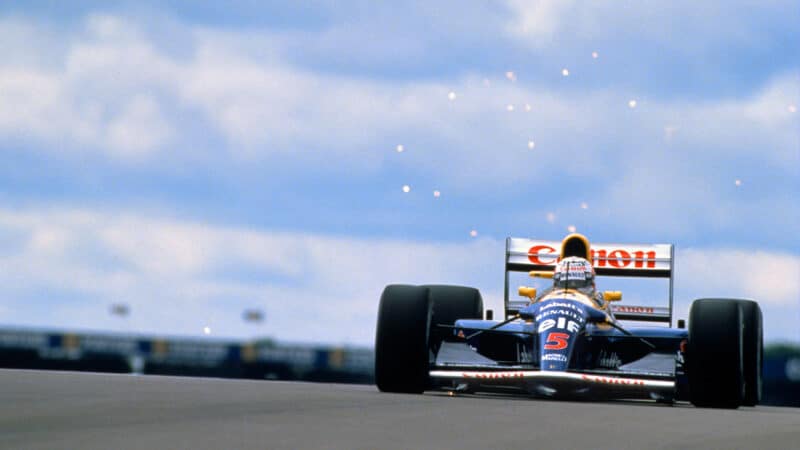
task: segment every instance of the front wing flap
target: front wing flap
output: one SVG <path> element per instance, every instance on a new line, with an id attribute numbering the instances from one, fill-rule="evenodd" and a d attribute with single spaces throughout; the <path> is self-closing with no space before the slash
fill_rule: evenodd
<path id="1" fill-rule="evenodd" d="M 589 396 L 625 398 L 673 399 L 675 392 L 675 380 L 623 376 L 601 375 L 588 373 L 532 370 L 476 370 L 467 368 L 461 369 L 436 369 L 429 371 L 431 379 L 471 385 L 471 390 L 479 390 L 480 386 L 499 387 L 497 386 L 516 387 L 533 394 L 537 394 L 550 397 L 559 396 Z"/>

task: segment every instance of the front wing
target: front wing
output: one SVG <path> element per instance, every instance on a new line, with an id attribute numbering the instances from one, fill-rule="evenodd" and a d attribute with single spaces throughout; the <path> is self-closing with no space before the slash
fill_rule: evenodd
<path id="1" fill-rule="evenodd" d="M 464 390 L 477 390 L 481 387 L 515 387 L 531 393 L 548 397 L 561 396 L 587 396 L 625 398 L 671 399 L 675 398 L 675 381 L 625 376 L 601 375 L 588 373 L 532 370 L 472 370 L 468 369 L 450 370 L 435 369 L 428 373 L 433 380 L 451 381 L 464 386 Z"/>

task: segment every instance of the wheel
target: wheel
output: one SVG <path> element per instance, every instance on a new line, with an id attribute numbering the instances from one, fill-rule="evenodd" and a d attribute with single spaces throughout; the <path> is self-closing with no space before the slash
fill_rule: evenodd
<path id="1" fill-rule="evenodd" d="M 757 302 L 750 300 L 737 300 L 741 308 L 744 328 L 743 333 L 743 360 L 744 382 L 744 395 L 742 404 L 746 406 L 755 406 L 760 402 L 762 394 L 763 341 L 763 324 L 761 311 Z"/>
<path id="2" fill-rule="evenodd" d="M 385 392 L 422 393 L 429 385 L 429 334 L 432 311 L 427 288 L 407 285 L 389 285 L 384 290 L 380 300 L 376 333 L 375 350 L 375 378 L 378 389 Z"/>
<path id="3" fill-rule="evenodd" d="M 428 297 L 432 305 L 433 314 L 431 324 L 432 328 L 431 335 L 431 345 L 436 350 L 446 334 L 453 332 L 451 330 L 436 327 L 436 325 L 453 325 L 457 319 L 483 319 L 483 303 L 481 295 L 478 289 L 470 287 L 443 285 L 426 285 L 421 287 L 428 288 Z"/>
<path id="4" fill-rule="evenodd" d="M 743 324 L 740 304 L 736 300 L 718 299 L 701 299 L 693 302 L 689 313 L 689 334 L 687 354 L 687 373 L 691 401 L 695 406 L 718 408 L 736 408 L 742 403 L 744 386 L 743 361 Z"/>

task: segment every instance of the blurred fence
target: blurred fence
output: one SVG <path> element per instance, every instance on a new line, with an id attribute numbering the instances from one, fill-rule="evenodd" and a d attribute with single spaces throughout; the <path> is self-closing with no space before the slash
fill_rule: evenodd
<path id="1" fill-rule="evenodd" d="M 306 345 L 279 344 L 268 340 L 246 342 L 183 338 L 156 338 L 109 334 L 49 332 L 7 328 L 0 330 L 0 367 L 37 369 L 216 377 L 354 383 L 372 383 L 374 379 L 374 360 L 372 349 Z M 791 406 L 800 406 L 800 350 L 783 348 L 779 352 L 765 352 L 764 367 L 764 391 L 763 404 Z"/>
<path id="2" fill-rule="evenodd" d="M 373 378 L 373 353 L 371 349 L 322 346 L 278 344 L 270 341 L 242 342 L 184 338 L 156 338 L 106 334 L 47 332 L 18 329 L 0 329 L 0 367 L 57 370 L 87 371 L 216 377 L 369 383 Z"/>

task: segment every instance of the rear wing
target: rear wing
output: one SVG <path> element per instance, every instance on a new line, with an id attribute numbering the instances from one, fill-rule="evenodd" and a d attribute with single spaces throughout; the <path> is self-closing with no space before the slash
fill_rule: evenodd
<path id="1" fill-rule="evenodd" d="M 670 244 L 614 244 L 592 243 L 590 253 L 597 276 L 641 277 L 646 278 L 669 278 L 669 290 L 668 307 L 633 306 L 612 304 L 611 309 L 617 319 L 664 322 L 672 324 L 673 302 L 674 247 Z M 510 272 L 553 271 L 561 253 L 562 242 L 509 237 L 506 242 L 505 280 L 504 299 L 505 314 L 508 318 L 529 303 L 525 301 L 510 301 L 509 294 Z"/>

